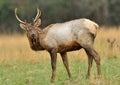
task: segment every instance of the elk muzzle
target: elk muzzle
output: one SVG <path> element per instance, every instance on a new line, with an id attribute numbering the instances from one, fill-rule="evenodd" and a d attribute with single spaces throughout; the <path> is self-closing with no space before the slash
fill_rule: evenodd
<path id="1" fill-rule="evenodd" d="M 32 29 L 28 31 L 27 30 L 28 39 L 29 37 L 33 45 L 35 45 L 37 42 L 38 36 L 38 32 L 37 34 L 36 30 Z"/>

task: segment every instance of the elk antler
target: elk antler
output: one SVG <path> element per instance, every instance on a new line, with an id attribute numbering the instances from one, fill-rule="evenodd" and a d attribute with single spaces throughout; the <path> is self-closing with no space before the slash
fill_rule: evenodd
<path id="1" fill-rule="evenodd" d="M 17 8 L 15 8 L 15 15 L 17 19 L 20 23 L 26 24 L 27 23 L 21 20 L 20 19 L 17 15 Z"/>
<path id="2" fill-rule="evenodd" d="M 41 13 L 39 9 L 37 7 L 37 14 L 33 22 L 36 22 L 39 18 L 41 15 Z"/>

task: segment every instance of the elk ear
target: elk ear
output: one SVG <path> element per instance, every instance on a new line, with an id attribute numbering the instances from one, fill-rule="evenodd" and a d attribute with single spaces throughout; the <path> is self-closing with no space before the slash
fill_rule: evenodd
<path id="1" fill-rule="evenodd" d="M 26 25 L 22 23 L 20 23 L 20 27 L 24 30 L 26 29 Z"/>
<path id="2" fill-rule="evenodd" d="M 36 25 L 37 27 L 41 25 L 41 19 L 39 19 L 33 23 L 35 27 Z"/>

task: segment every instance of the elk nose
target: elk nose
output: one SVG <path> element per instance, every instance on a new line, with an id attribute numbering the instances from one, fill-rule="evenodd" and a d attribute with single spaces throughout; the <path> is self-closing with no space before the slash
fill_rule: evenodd
<path id="1" fill-rule="evenodd" d="M 33 34 L 30 36 L 33 38 L 36 36 Z"/>

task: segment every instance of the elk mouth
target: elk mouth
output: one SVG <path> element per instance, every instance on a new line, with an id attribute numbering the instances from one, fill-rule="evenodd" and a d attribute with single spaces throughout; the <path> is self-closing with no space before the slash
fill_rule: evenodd
<path id="1" fill-rule="evenodd" d="M 33 45 L 35 45 L 37 43 L 37 39 L 36 38 L 32 38 L 31 40 Z"/>

